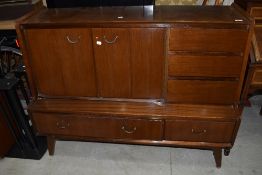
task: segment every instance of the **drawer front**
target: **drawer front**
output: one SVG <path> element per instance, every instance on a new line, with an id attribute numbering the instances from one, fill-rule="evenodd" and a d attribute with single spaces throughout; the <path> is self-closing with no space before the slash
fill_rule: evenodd
<path id="1" fill-rule="evenodd" d="M 251 83 L 253 85 L 262 85 L 262 69 L 256 69 L 253 74 L 253 75 Z"/>
<path id="2" fill-rule="evenodd" d="M 238 77 L 240 76 L 243 58 L 242 57 L 234 56 L 185 56 L 173 55 L 169 55 L 168 72 L 169 76 L 196 76 L 217 77 Z"/>
<path id="3" fill-rule="evenodd" d="M 206 104 L 204 103 L 215 104 L 231 104 L 235 102 L 236 98 L 236 94 L 238 86 L 238 82 L 236 81 L 217 81 L 197 80 L 169 80 L 168 83 L 168 88 L 167 99 L 169 102 L 188 103 L 199 103 Z"/>
<path id="4" fill-rule="evenodd" d="M 244 50 L 246 43 L 248 32 L 244 30 L 232 29 L 216 29 L 194 28 L 172 28 L 170 31 L 169 50 L 176 51 L 196 51 L 219 52 L 236 52 L 240 53 L 244 52 Z"/>
<path id="5" fill-rule="evenodd" d="M 37 129 L 40 134 L 52 134 L 72 136 L 79 136 L 96 138 L 119 139 L 142 139 L 157 140 L 161 140 L 163 135 L 162 120 L 133 119 L 124 119 L 96 116 L 98 117 L 88 116 L 81 116 L 63 115 L 53 114 L 33 113 L 33 119 Z"/>
<path id="6" fill-rule="evenodd" d="M 256 20 L 256 18 L 260 18 L 261 20 L 262 14 L 262 7 L 252 7 L 251 9 L 250 16 L 254 17 Z"/>
<path id="7" fill-rule="evenodd" d="M 233 134 L 235 123 L 233 122 L 225 122 L 203 121 L 197 121 L 175 120 L 168 120 L 166 121 L 165 130 L 165 138 L 166 140 L 179 141 L 183 141 L 204 142 L 208 142 L 223 143 L 230 142 Z"/>

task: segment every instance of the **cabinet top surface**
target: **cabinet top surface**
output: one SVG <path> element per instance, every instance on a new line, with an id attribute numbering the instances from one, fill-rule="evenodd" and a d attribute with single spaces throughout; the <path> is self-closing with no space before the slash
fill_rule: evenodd
<path id="1" fill-rule="evenodd" d="M 234 7 L 228 6 L 143 6 L 128 6 L 126 7 L 95 7 L 75 8 L 53 9 L 42 9 L 20 22 L 21 24 L 28 25 L 55 24 L 88 24 L 111 23 L 115 24 L 136 23 L 153 23 L 158 24 L 181 23 L 211 23 L 244 24 L 249 24 L 249 19 L 236 10 Z"/>
<path id="2" fill-rule="evenodd" d="M 137 116 L 151 116 L 155 117 L 168 116 L 192 117 L 215 118 L 234 118 L 239 116 L 241 109 L 236 109 L 230 105 L 225 106 L 223 105 L 219 106 L 209 105 L 201 105 L 179 104 L 168 104 L 158 105 L 154 103 L 146 102 L 120 102 L 106 101 L 80 100 L 50 99 L 43 99 L 34 102 L 29 106 L 29 110 L 36 112 L 65 113 L 63 114 L 72 113 L 84 114 L 89 113 L 111 114 L 128 116 L 132 115 Z"/>

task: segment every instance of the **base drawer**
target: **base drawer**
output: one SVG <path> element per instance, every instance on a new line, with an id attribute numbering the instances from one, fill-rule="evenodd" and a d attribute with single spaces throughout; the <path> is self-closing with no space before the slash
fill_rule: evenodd
<path id="1" fill-rule="evenodd" d="M 236 99 L 236 94 L 238 86 L 238 82 L 236 81 L 219 81 L 199 80 L 169 80 L 168 83 L 168 87 L 167 100 L 170 102 L 187 103 L 216 104 L 233 104 Z"/>
<path id="2" fill-rule="evenodd" d="M 161 140 L 163 133 L 163 120 L 131 119 L 127 118 L 125 119 L 121 118 L 117 118 L 98 116 L 77 115 L 79 116 L 70 115 L 37 113 L 33 113 L 32 115 L 36 128 L 39 133 L 44 135 L 51 134 L 57 135 L 76 136 L 90 137 L 97 138 L 120 139 L 140 139 Z"/>
<path id="3" fill-rule="evenodd" d="M 166 121 L 165 130 L 165 140 L 182 141 L 210 142 L 219 143 L 223 143 L 230 142 L 234 130 L 235 122 L 225 122 L 203 121 L 197 121 L 177 120 L 168 120 Z"/>

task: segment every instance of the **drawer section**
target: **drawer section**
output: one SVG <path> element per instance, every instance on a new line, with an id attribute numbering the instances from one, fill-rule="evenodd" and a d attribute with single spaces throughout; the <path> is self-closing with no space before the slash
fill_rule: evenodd
<path id="1" fill-rule="evenodd" d="M 262 14 L 262 7 L 251 7 L 251 12 L 250 16 L 254 17 L 256 20 L 256 18 L 260 18 L 261 20 Z"/>
<path id="2" fill-rule="evenodd" d="M 191 56 L 173 55 L 169 55 L 168 70 L 169 77 L 170 76 L 196 76 L 217 77 L 238 77 L 240 76 L 243 58 L 242 57 L 234 56 Z"/>
<path id="3" fill-rule="evenodd" d="M 262 69 L 255 69 L 253 75 L 251 83 L 253 85 L 262 85 Z"/>
<path id="4" fill-rule="evenodd" d="M 183 141 L 204 142 L 208 142 L 223 143 L 230 142 L 234 129 L 235 123 L 233 122 L 225 122 L 203 121 L 198 121 L 176 120 L 168 120 L 166 121 L 165 130 L 165 138 L 166 140 L 179 141 Z"/>
<path id="5" fill-rule="evenodd" d="M 230 104 L 234 103 L 238 86 L 238 82 L 236 81 L 217 81 L 197 80 L 169 80 L 168 83 L 168 88 L 167 99 L 169 102 L 188 103 L 199 103 L 206 104 L 204 103 L 215 104 Z"/>
<path id="6" fill-rule="evenodd" d="M 162 140 L 163 130 L 163 120 L 131 119 L 127 119 L 107 117 L 97 116 L 85 116 L 87 115 L 80 116 L 66 115 L 37 113 L 33 113 L 33 120 L 36 126 L 36 128 L 40 134 L 51 134 L 73 136 L 79 136 L 96 138 L 119 139 L 139 139 L 158 140 Z"/>
<path id="7" fill-rule="evenodd" d="M 240 53 L 244 52 L 248 32 L 244 30 L 234 29 L 220 29 L 198 28 L 172 28 L 170 31 L 169 50 L 174 51 L 196 51 L 219 52 L 236 52 Z"/>

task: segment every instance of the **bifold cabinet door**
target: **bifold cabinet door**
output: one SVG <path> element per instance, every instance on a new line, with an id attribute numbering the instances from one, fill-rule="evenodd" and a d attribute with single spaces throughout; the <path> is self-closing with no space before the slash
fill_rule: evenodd
<path id="1" fill-rule="evenodd" d="M 152 99 L 161 98 L 162 94 L 163 81 L 165 57 L 164 58 L 165 48 L 165 29 L 147 28 L 92 28 L 94 47 L 94 55 L 96 68 L 99 96 L 103 97 L 120 98 L 150 98 Z"/>
<path id="2" fill-rule="evenodd" d="M 72 28 L 74 29 L 28 29 L 26 32 L 26 37 L 31 56 L 31 66 L 33 70 L 33 77 L 39 94 L 50 96 L 95 96 L 97 95 L 93 54 L 92 45 L 92 41 L 90 29 Z"/>

